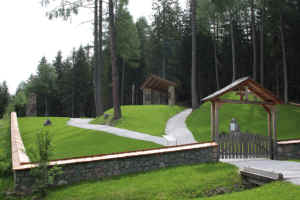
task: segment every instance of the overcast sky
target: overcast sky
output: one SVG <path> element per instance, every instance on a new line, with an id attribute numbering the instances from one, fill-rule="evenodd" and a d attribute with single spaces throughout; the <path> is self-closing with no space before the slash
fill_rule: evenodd
<path id="1" fill-rule="evenodd" d="M 63 56 L 68 56 L 74 47 L 77 48 L 81 45 L 85 45 L 93 42 L 92 33 L 92 24 L 83 22 L 93 19 L 92 11 L 82 10 L 77 17 L 73 17 L 72 22 L 66 22 L 60 19 L 49 21 L 45 15 L 46 9 L 41 7 L 40 0 L 23 0 L 19 1 L 11 0 L 1 2 L 0 11 L 0 82 L 6 80 L 11 94 L 14 94 L 19 83 L 28 79 L 30 75 L 36 73 L 37 66 L 42 56 L 46 57 L 48 61 L 52 61 L 59 50 L 63 51 Z M 152 0 L 129 0 L 129 9 L 135 20 L 141 16 L 145 16 L 150 20 L 152 11 Z M 186 0 L 180 0 L 183 2 Z"/>

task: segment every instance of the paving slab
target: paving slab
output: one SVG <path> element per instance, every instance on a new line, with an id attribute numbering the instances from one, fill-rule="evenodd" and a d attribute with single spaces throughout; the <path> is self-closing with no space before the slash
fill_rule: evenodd
<path id="1" fill-rule="evenodd" d="M 238 160 L 240 159 L 234 160 L 227 160 L 221 160 L 221 162 L 231 164 L 236 166 L 240 169 L 247 167 L 249 167 L 266 171 L 278 173 L 282 173 L 283 175 L 284 180 L 292 183 L 298 185 L 300 185 L 300 162 L 287 161 L 283 161 L 264 159 L 244 159 Z"/>

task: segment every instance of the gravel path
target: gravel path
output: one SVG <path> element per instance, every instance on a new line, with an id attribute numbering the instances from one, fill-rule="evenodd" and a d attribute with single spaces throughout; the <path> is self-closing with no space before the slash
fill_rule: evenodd
<path id="1" fill-rule="evenodd" d="M 278 173 L 282 173 L 285 180 L 294 184 L 299 185 L 300 185 L 300 162 L 284 161 L 271 160 L 263 159 L 248 160 L 244 159 L 246 160 L 222 160 L 222 162 L 228 163 L 236 166 L 241 169 L 245 167 L 249 167 L 262 170 Z"/>
<path id="2" fill-rule="evenodd" d="M 192 110 L 193 109 L 187 109 L 174 116 L 170 119 L 168 120 L 165 131 L 166 135 L 165 137 L 173 138 L 173 139 L 176 143 L 176 145 L 181 145 L 188 144 L 197 143 L 197 142 L 193 136 L 193 135 L 187 127 L 185 123 L 186 120 L 189 115 L 191 114 Z"/>
<path id="3" fill-rule="evenodd" d="M 67 123 L 68 125 L 80 128 L 101 131 L 120 136 L 134 139 L 152 142 L 165 146 L 171 145 L 166 138 L 154 136 L 145 133 L 141 133 L 124 129 L 117 128 L 109 126 L 103 125 L 99 125 L 89 124 L 89 122 L 94 119 L 87 119 L 71 118 Z"/>

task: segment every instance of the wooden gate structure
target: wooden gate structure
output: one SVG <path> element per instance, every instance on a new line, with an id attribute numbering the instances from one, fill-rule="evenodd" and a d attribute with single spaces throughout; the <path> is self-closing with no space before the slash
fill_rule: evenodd
<path id="1" fill-rule="evenodd" d="M 236 132 L 231 132 L 233 133 L 225 134 L 223 133 L 218 136 L 217 142 L 219 145 L 218 149 L 219 153 L 219 158 L 222 159 L 238 159 L 261 158 L 271 158 L 272 146 L 272 138 L 265 136 L 246 133 Z"/>
<path id="2" fill-rule="evenodd" d="M 201 100 L 201 102 L 211 102 L 211 139 L 219 144 L 219 154 L 221 158 L 242 158 L 269 157 L 272 159 L 276 159 L 277 124 L 276 109 L 276 105 L 280 104 L 283 102 L 271 92 L 253 80 L 248 77 L 244 77 L 233 82 L 233 83 Z M 235 133 L 224 135 L 219 134 L 219 109 L 224 104 L 243 104 L 262 105 L 268 114 L 267 121 L 268 119 L 268 136 L 259 136 L 251 134 Z M 238 97 L 239 95 L 239 100 L 235 99 L 229 99 L 223 96 L 230 92 L 235 92 Z M 250 94 L 255 98 L 252 99 L 248 98 Z"/>

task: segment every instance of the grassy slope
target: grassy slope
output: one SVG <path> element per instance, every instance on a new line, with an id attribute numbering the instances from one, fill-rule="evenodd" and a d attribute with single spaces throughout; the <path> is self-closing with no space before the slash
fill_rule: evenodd
<path id="1" fill-rule="evenodd" d="M 115 199 L 121 200 L 138 199 L 150 200 L 155 199 L 190 199 L 204 196 L 206 192 L 220 186 L 228 188 L 232 188 L 236 184 L 240 184 L 240 179 L 235 167 L 225 164 L 218 163 L 220 164 L 205 164 L 171 168 L 145 173 L 133 175 L 117 177 L 103 181 L 91 182 L 84 183 L 52 191 L 46 199 L 51 200 L 58 200 L 62 199 L 67 200 L 83 200 L 106 199 L 106 200 Z"/>
<path id="2" fill-rule="evenodd" d="M 151 148 L 159 147 L 160 145 L 148 142 L 125 138 L 121 137 L 98 131 L 87 130 L 73 127 L 67 125 L 68 118 L 55 118 L 51 117 L 50 119 L 53 125 L 46 128 L 49 132 L 52 139 L 52 142 L 54 149 L 53 153 L 50 158 L 55 159 L 72 157 L 85 156 L 99 154 L 104 154 L 128 151 Z M 20 118 L 18 119 L 21 135 L 27 151 L 32 159 L 34 157 L 29 153 L 36 148 L 36 135 L 43 127 L 43 123 L 47 118 L 40 117 L 38 118 L 27 117 L 25 118 Z"/>
<path id="3" fill-rule="evenodd" d="M 147 105 L 145 106 L 122 106 L 122 119 L 118 120 L 114 125 L 116 127 L 146 133 L 157 136 L 162 136 L 164 133 L 166 124 L 168 120 L 174 115 L 180 112 L 185 108 L 177 106 L 155 105 Z M 105 121 L 102 115 L 91 123 L 98 124 L 105 124 Z M 113 108 L 105 112 L 111 116 L 113 115 Z"/>
<path id="4" fill-rule="evenodd" d="M 227 132 L 229 131 L 229 125 L 232 118 L 236 118 L 240 127 L 241 131 L 248 131 L 252 133 L 256 133 L 260 134 L 267 135 L 267 113 L 261 106 L 253 105 L 242 105 L 224 104 L 220 109 L 219 113 L 220 127 L 220 132 L 224 131 Z M 277 107 L 279 111 L 278 120 L 278 139 L 287 139 L 300 138 L 300 108 L 295 106 L 287 105 L 281 105 Z M 197 110 L 190 115 L 186 122 L 188 127 L 192 132 L 198 141 L 210 141 L 210 103 L 205 103 Z"/>
<path id="5" fill-rule="evenodd" d="M 2 191 L 6 191 L 7 189 L 12 188 L 12 180 L 11 167 L 10 150 L 10 146 L 9 127 L 9 120 L 5 119 L 7 120 L 0 120 L 0 199 L 2 198 L 1 193 Z"/>
<path id="6" fill-rule="evenodd" d="M 200 198 L 197 200 L 294 200 L 299 199 L 300 195 L 300 186 L 293 185 L 285 182 L 275 182 L 277 183 L 272 183 L 261 187 L 246 191 L 229 194 L 217 196 L 210 198 Z"/>

